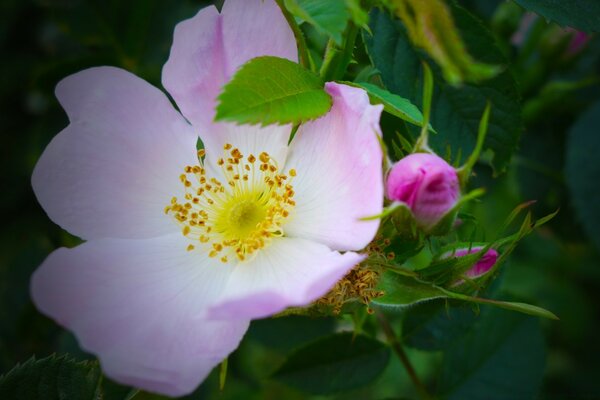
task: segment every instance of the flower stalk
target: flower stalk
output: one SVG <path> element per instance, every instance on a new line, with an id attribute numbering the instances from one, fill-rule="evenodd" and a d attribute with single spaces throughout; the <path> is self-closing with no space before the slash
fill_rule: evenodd
<path id="1" fill-rule="evenodd" d="M 431 400 L 432 396 L 427 391 L 425 387 L 417 375 L 415 370 L 410 361 L 387 319 L 383 313 L 379 312 L 377 314 L 377 318 L 390 345 L 402 363 L 406 370 L 416 389 L 419 396 L 422 400 Z"/>

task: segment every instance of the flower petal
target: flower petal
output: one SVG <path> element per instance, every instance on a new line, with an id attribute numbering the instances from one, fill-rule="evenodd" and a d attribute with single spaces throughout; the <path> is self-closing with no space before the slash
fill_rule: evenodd
<path id="1" fill-rule="evenodd" d="M 209 317 L 217 319 L 262 318 L 279 312 L 290 306 L 304 306 L 326 294 L 331 288 L 357 264 L 364 260 L 364 255 L 348 252 L 343 255 L 313 241 L 294 238 L 280 238 L 275 240 L 266 248 L 261 250 L 252 261 L 238 264 L 233 272 L 221 297 L 209 310 Z"/>
<path id="2" fill-rule="evenodd" d="M 361 221 L 360 218 L 381 214 L 383 203 L 382 152 L 377 136 L 380 132 L 379 122 L 382 106 L 371 106 L 364 90 L 334 83 L 326 83 L 326 89 L 334 100 L 332 109 L 324 117 L 301 126 L 292 142 L 286 164 L 286 170 L 293 168 L 298 172 L 293 181 L 296 205 L 289 223 L 284 226 L 286 236 L 307 238 L 323 243 L 336 250 L 357 250 L 366 246 L 373 238 L 379 225 L 378 221 Z"/>
<path id="3" fill-rule="evenodd" d="M 221 15 L 213 6 L 204 8 L 193 18 L 181 22 L 175 27 L 174 39 L 169 59 L 163 69 L 162 81 L 164 86 L 174 98 L 183 114 L 207 136 L 219 132 L 210 132 L 215 112 L 216 98 L 224 85 L 241 65 L 253 58 L 265 55 L 275 56 L 297 61 L 297 51 L 294 36 L 279 8 L 273 0 L 226 0 Z"/>
<path id="4" fill-rule="evenodd" d="M 39 201 L 52 220 L 70 232 L 85 239 L 107 237 L 144 238 L 162 235 L 180 229 L 163 211 L 173 196 L 181 193 L 183 187 L 179 179 L 185 165 L 198 162 L 196 151 L 197 138 L 190 126 L 174 109 L 164 94 L 143 80 L 123 70 L 111 67 L 99 67 L 85 70 L 67 77 L 57 85 L 56 94 L 69 116 L 70 124 L 50 142 L 36 165 L 32 178 L 33 189 Z"/>
<path id="5" fill-rule="evenodd" d="M 216 161 L 221 157 L 225 158 L 230 157 L 229 152 L 224 157 L 224 146 L 227 142 L 239 150 L 246 157 L 252 153 L 256 158 L 263 152 L 268 153 L 276 162 L 280 166 L 284 165 L 288 150 L 288 144 L 291 131 L 291 125 L 282 126 L 272 125 L 264 127 L 248 125 L 237 125 L 229 123 L 221 123 L 219 127 L 220 134 L 203 137 L 204 144 L 206 149 L 206 166 L 217 170 L 213 173 L 218 179 L 223 180 L 223 174 L 217 166 Z"/>
<path id="6" fill-rule="evenodd" d="M 248 321 L 243 319 L 232 321 L 209 321 L 204 318 L 206 306 L 219 295 L 232 269 L 198 253 L 185 251 L 186 242 L 183 236 L 178 233 L 157 238 L 137 240 L 109 239 L 92 240 L 72 249 L 61 248 L 52 253 L 34 274 L 31 287 L 33 300 L 40 310 L 74 332 L 83 348 L 99 356 L 103 369 L 107 375 L 119 382 L 174 396 L 190 393 L 221 360 L 237 347 L 248 325 Z"/>

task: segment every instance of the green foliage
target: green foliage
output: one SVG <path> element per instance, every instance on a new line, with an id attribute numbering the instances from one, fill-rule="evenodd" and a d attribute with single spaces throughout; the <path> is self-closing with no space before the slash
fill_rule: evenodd
<path id="1" fill-rule="evenodd" d="M 243 123 L 267 125 L 276 123 L 280 124 L 299 123 L 316 118 L 326 113 L 332 105 L 331 97 L 324 90 L 322 80 L 316 75 L 293 62 L 285 59 L 270 56 L 256 57 L 249 61 L 240 68 L 229 83 L 225 85 L 223 91 L 219 97 L 216 116 L 216 121 L 232 121 Z"/>
<path id="2" fill-rule="evenodd" d="M 378 288 L 385 293 L 382 297 L 376 299 L 371 303 L 375 306 L 398 311 L 406 307 L 418 304 L 423 302 L 441 298 L 447 298 L 446 294 L 438 288 L 434 287 L 430 284 L 418 281 L 415 277 L 406 276 L 396 272 L 391 271 L 387 271 L 383 276 Z"/>
<path id="3" fill-rule="evenodd" d="M 350 13 L 345 0 L 332 0 L 324 2 L 317 0 L 284 0 L 285 6 L 291 13 L 300 18 L 315 26 L 318 30 L 327 34 L 338 44 L 342 44 L 342 33 L 346 27 L 348 21 L 350 17 Z"/>
<path id="4" fill-rule="evenodd" d="M 480 159 L 469 159 L 474 168 L 463 193 L 485 187 L 485 196 L 464 205 L 448 235 L 430 237 L 417 228 L 406 206 L 382 216 L 391 231 L 379 232 L 391 240 L 384 252 L 395 254 L 392 271 L 385 272 L 379 286 L 387 293 L 370 304 L 377 313 L 385 310 L 419 378 L 432 397 L 453 399 L 598 397 L 600 343 L 595 336 L 600 324 L 595 316 L 600 299 L 598 184 L 600 172 L 595 154 L 598 144 L 600 36 L 589 36 L 584 47 L 570 54 L 569 42 L 576 35 L 546 20 L 588 31 L 599 31 L 600 5 L 594 0 L 552 0 L 501 2 L 459 1 L 468 11 L 455 6 L 455 1 L 406 2 L 433 19 L 426 21 L 404 16 L 405 24 L 376 8 L 369 19 L 365 12 L 381 2 L 354 0 L 285 0 L 305 46 L 304 66 L 316 71 L 324 64 L 323 77 L 290 74 L 275 66 L 255 70 L 243 84 L 246 91 L 265 83 L 251 110 L 246 103 L 235 103 L 224 119 L 244 123 L 297 123 L 325 113 L 331 103 L 323 89 L 324 78 L 356 83 L 368 92 L 372 103 L 385 105 L 381 126 L 391 157 L 400 158 L 413 151 L 422 117 L 423 61 L 432 66 L 435 81 L 430 123 L 438 131 L 428 139 L 430 147 L 458 167 L 476 146 L 477 129 L 487 101 L 491 107 L 489 130 Z M 53 94 L 56 83 L 67 75 L 95 65 L 113 65 L 127 69 L 158 87 L 176 23 L 193 16 L 210 1 L 182 0 L 177 2 L 100 0 L 56 2 L 12 2 L 4 3 L 0 15 L 1 72 L 0 95 L 1 168 L 5 190 L 0 198 L 0 212 L 4 228 L 0 235 L 0 376 L 0 399 L 167 399 L 161 396 L 118 385 L 101 376 L 97 361 L 79 362 L 91 356 L 80 349 L 74 337 L 37 311 L 29 298 L 30 275 L 52 249 L 80 244 L 48 219 L 31 192 L 30 173 L 46 143 L 68 123 Z M 416 397 L 405 366 L 395 357 L 388 364 L 389 350 L 375 339 L 382 335 L 376 318 L 357 302 L 352 314 L 319 318 L 288 316 L 255 321 L 237 350 L 229 356 L 226 386 L 220 391 L 218 366 L 189 399 L 231 400 L 268 398 L 302 400 L 310 393 L 326 393 L 327 399 L 373 400 Z M 496 279 L 463 280 L 464 269 L 479 257 L 439 262 L 440 250 L 453 243 L 494 243 L 500 232 L 516 232 L 501 243 L 502 268 L 491 273 Z M 525 238 L 538 223 L 529 214 L 519 227 L 516 218 L 523 206 L 505 220 L 517 203 L 527 204 L 535 215 L 561 212 L 535 233 Z M 554 315 L 527 302 L 555 311 L 562 321 L 542 321 L 548 349 L 543 386 L 544 350 L 538 322 L 520 312 L 555 319 Z M 310 83 L 296 97 L 275 87 L 282 70 L 293 83 Z M 523 10 L 518 4 L 542 16 L 524 30 Z M 333 333 L 354 324 L 367 337 Z M 54 354 L 70 354 L 17 364 L 35 354 Z M 288 372 L 269 380 L 271 373 L 287 364 Z M 497 179 L 486 166 L 490 162 L 496 171 L 509 171 Z M 430 42 L 423 42 L 423 27 L 435 34 Z M 497 77 L 483 79 L 498 66 L 505 68 Z M 279 95 L 283 96 L 277 107 L 268 102 Z M 524 100 L 523 122 L 520 116 L 519 96 Z M 458 87 L 448 84 L 458 80 L 467 82 Z M 240 96 L 234 87 L 231 99 Z"/>
<path id="5" fill-rule="evenodd" d="M 386 294 L 376 299 L 371 302 L 374 306 L 398 312 L 402 311 L 406 308 L 429 301 L 439 299 L 454 299 L 476 304 L 484 304 L 529 315 L 551 319 L 558 320 L 558 317 L 553 313 L 540 307 L 524 303 L 496 300 L 466 295 L 455 291 L 446 289 L 433 283 L 420 279 L 416 273 L 414 277 L 397 271 L 387 271 L 383 276 L 378 288 Z M 454 265 L 450 265 L 445 266 L 449 271 L 457 266 L 462 269 L 463 260 L 471 256 L 465 256 L 454 260 Z"/>
<path id="6" fill-rule="evenodd" d="M 426 51 L 438 64 L 441 68 L 445 79 L 451 84 L 459 84 L 464 81 L 477 82 L 494 77 L 500 72 L 500 68 L 494 65 L 477 62 L 470 56 L 465 45 L 461 39 L 455 26 L 450 9 L 442 0 L 388 0 L 389 6 L 398 16 L 404 24 L 412 43 L 416 46 Z"/>
<path id="7" fill-rule="evenodd" d="M 527 9 L 539 14 L 545 18 L 559 23 L 560 25 L 572 27 L 587 32 L 600 32 L 600 3 L 596 0 L 513 0 L 518 4 Z"/>
<path id="8" fill-rule="evenodd" d="M 476 85 L 465 85 L 461 87 L 453 87 L 443 82 L 437 73 L 431 115 L 431 123 L 439 134 L 430 137 L 430 144 L 439 154 L 444 154 L 449 146 L 455 159 L 460 154 L 470 154 L 475 147 L 478 134 L 479 123 L 487 101 L 491 103 L 492 110 L 484 149 L 491 149 L 494 153 L 492 164 L 497 172 L 504 171 L 517 145 L 522 128 L 520 113 L 519 96 L 514 78 L 509 71 L 504 71 L 496 77 Z M 371 14 L 370 27 L 373 35 L 364 34 L 369 55 L 375 66 L 380 72 L 383 83 L 390 92 L 407 98 L 414 104 L 421 104 L 421 63 L 426 57 L 412 46 L 405 29 L 399 21 L 395 20 L 385 12 L 374 10 Z M 494 38 L 481 22 L 462 8 L 452 7 L 455 23 L 460 30 L 467 47 L 474 56 L 491 63 L 504 64 L 506 61 L 495 44 Z"/>
<path id="9" fill-rule="evenodd" d="M 314 394 L 329 394 L 352 389 L 368 384 L 378 377 L 388 363 L 390 353 L 388 348 L 380 342 L 362 335 L 355 336 L 350 333 L 340 333 L 316 341 L 298 349 L 291 354 L 285 362 L 274 374 L 273 378 L 306 392 Z"/>
<path id="10" fill-rule="evenodd" d="M 545 356 L 544 342 L 538 321 L 522 315 L 492 308 L 488 309 L 484 308 L 469 329 L 445 351 L 439 384 L 439 392 L 447 399 L 476 399 L 535 398 L 540 386 L 544 370 Z"/>
<path id="11" fill-rule="evenodd" d="M 465 334 L 474 322 L 477 316 L 476 311 L 471 305 L 451 306 L 448 300 L 439 300 L 425 303 L 408 309 L 403 320 L 403 342 L 408 346 L 423 350 L 430 351 L 444 350 L 450 347 Z"/>
<path id="12" fill-rule="evenodd" d="M 373 84 L 362 82 L 355 83 L 343 82 L 351 85 L 362 88 L 367 91 L 372 104 L 383 104 L 385 111 L 405 121 L 418 126 L 421 126 L 423 122 L 423 116 L 419 109 L 407 99 L 392 93 Z"/>
<path id="13" fill-rule="evenodd" d="M 598 163 L 598 151 L 600 147 L 600 136 L 597 131 L 600 126 L 600 102 L 596 102 L 581 116 L 570 130 L 567 149 L 566 170 L 567 182 L 580 220 L 590 238 L 600 250 L 600 188 L 597 183 L 600 182 L 600 163 Z"/>
<path id="14" fill-rule="evenodd" d="M 40 399 L 49 400 L 69 399 L 94 400 L 103 394 L 100 386 L 101 380 L 101 372 L 97 362 L 77 362 L 65 356 L 51 356 L 40 360 L 32 358 L 24 363 L 15 367 L 0 378 L 0 398 L 5 399 L 34 400 Z"/>

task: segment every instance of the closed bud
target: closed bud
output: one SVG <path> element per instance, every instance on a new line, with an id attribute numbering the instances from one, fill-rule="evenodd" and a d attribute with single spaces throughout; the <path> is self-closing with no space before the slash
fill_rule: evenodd
<path id="1" fill-rule="evenodd" d="M 471 268 L 466 271 L 465 276 L 472 279 L 477 278 L 485 274 L 495 265 L 498 258 L 498 252 L 494 249 L 490 248 Z M 470 254 L 476 253 L 482 250 L 483 247 L 479 246 L 480 247 L 464 248 L 460 248 L 453 251 L 453 257 L 461 257 Z"/>
<path id="2" fill-rule="evenodd" d="M 444 160 L 436 155 L 424 153 L 416 153 L 407 156 L 393 165 L 388 174 L 386 185 L 387 196 L 390 200 L 405 203 L 411 211 L 419 227 L 428 233 L 452 211 L 460 196 L 459 180 L 455 169 Z"/>

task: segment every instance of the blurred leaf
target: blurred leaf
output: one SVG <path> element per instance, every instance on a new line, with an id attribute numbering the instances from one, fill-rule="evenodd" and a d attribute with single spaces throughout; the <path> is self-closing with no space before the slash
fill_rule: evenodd
<path id="1" fill-rule="evenodd" d="M 476 318 L 476 314 L 472 307 L 463 305 L 457 306 L 449 306 L 447 301 L 434 301 L 422 304 L 407 310 L 404 318 L 402 331 L 403 335 L 403 342 L 408 346 L 427 351 L 443 350 L 449 347 L 466 333 L 473 323 Z"/>
<path id="2" fill-rule="evenodd" d="M 504 171 L 517 145 L 522 128 L 518 90 L 515 80 L 509 71 L 504 71 L 496 77 L 476 85 L 464 85 L 458 88 L 444 83 L 437 72 L 431 116 L 431 123 L 439 134 L 430 137 L 430 145 L 440 154 L 444 154 L 449 145 L 456 162 L 457 154 L 470 154 L 475 147 L 479 123 L 487 101 L 492 105 L 492 111 L 484 147 L 494 152 L 492 164 L 496 173 Z M 376 9 L 371 13 L 370 24 L 373 35 L 363 35 L 370 56 L 375 66 L 380 72 L 383 83 L 390 92 L 408 99 L 414 104 L 421 104 L 422 83 L 421 72 L 421 62 L 427 58 L 412 46 L 405 29 L 399 21 L 393 19 L 386 13 Z M 471 54 L 486 62 L 504 64 L 505 59 L 495 44 L 495 38 L 479 20 L 460 7 L 452 6 L 455 24 L 460 30 L 464 41 Z"/>
<path id="3" fill-rule="evenodd" d="M 340 333 L 319 340 L 300 348 L 291 354 L 285 363 L 274 373 L 273 378 L 308 393 L 317 394 L 330 394 L 348 390 L 369 384 L 381 374 L 388 363 L 390 354 L 389 350 L 383 343 L 362 335 L 355 336 L 351 333 Z"/>
<path id="4" fill-rule="evenodd" d="M 320 337 L 333 333 L 335 326 L 335 321 L 331 318 L 310 318 L 302 316 L 288 316 L 282 317 L 264 319 L 252 321 L 251 325 L 245 337 L 251 339 L 260 343 L 267 347 L 281 351 L 290 351 L 302 344 L 315 340 Z"/>
<path id="5" fill-rule="evenodd" d="M 22 364 L 15 367 L 0 378 L 0 398 L 5 399 L 33 400 L 40 399 L 49 400 L 70 399 L 93 400 L 101 398 L 102 394 L 100 389 L 101 373 L 97 362 L 76 362 L 65 356 L 53 356 L 38 360 L 33 358 Z"/>
<path id="6" fill-rule="evenodd" d="M 342 44 L 342 34 L 350 17 L 350 13 L 345 0 L 284 0 L 285 7 L 294 15 L 306 21 L 314 26 L 320 31 L 330 36 L 338 44 Z"/>
<path id="7" fill-rule="evenodd" d="M 226 84 L 219 98 L 216 117 L 216 121 L 232 121 L 243 123 L 267 125 L 275 123 L 282 124 L 302 122 L 319 117 L 327 112 L 332 104 L 332 99 L 324 90 L 322 81 L 317 75 L 286 59 L 270 56 L 256 57 L 243 65 L 236 73 L 230 82 Z"/>
<path id="8" fill-rule="evenodd" d="M 349 82 L 343 82 L 343 83 L 362 88 L 367 91 L 372 104 L 383 104 L 385 111 L 403 120 L 418 126 L 421 126 L 423 122 L 423 116 L 419 109 L 409 100 L 394 94 L 373 84 L 362 82 L 353 83 Z"/>
<path id="9" fill-rule="evenodd" d="M 567 26 L 588 32 L 600 32 L 600 3 L 596 0 L 513 0 L 523 7 L 540 15 L 547 19 L 554 21 L 563 26 Z"/>
<path id="10" fill-rule="evenodd" d="M 439 383 L 439 391 L 446 399 L 459 399 L 481 400 L 517 398 L 530 399 L 535 398 L 541 383 L 545 360 L 545 346 L 538 321 L 529 317 L 493 308 L 482 309 L 481 314 L 468 333 L 461 338 L 445 352 Z"/>
<path id="11" fill-rule="evenodd" d="M 600 149 L 600 136 L 597 131 L 600 126 L 600 102 L 596 102 L 578 119 L 571 129 L 568 137 L 565 172 L 567 184 L 580 221 L 588 235 L 597 248 L 600 249 L 600 207 L 600 188 L 598 184 L 600 180 L 600 164 L 598 160 L 598 149 Z"/>
<path id="12" fill-rule="evenodd" d="M 459 32 L 455 26 L 450 9 L 442 0 L 387 0 L 391 7 L 402 21 L 413 44 L 427 52 L 438 64 L 441 68 L 445 79 L 451 84 L 459 84 L 464 81 L 477 82 L 496 76 L 501 70 L 500 66 L 477 62 L 470 56 L 465 45 L 461 39 Z"/>
<path id="13" fill-rule="evenodd" d="M 355 25 L 368 29 L 368 21 L 369 17 L 367 12 L 361 7 L 361 0 L 345 0 L 346 6 L 351 16 L 351 20 L 353 21 Z"/>

